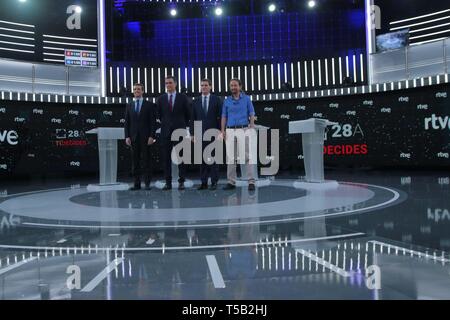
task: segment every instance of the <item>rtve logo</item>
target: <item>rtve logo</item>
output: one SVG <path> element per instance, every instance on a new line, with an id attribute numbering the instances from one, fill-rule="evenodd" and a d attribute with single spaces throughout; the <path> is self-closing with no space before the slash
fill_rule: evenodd
<path id="1" fill-rule="evenodd" d="M 14 120 L 14 122 L 22 123 L 25 122 L 25 118 L 21 117 L 15 117 Z"/>
<path id="2" fill-rule="evenodd" d="M 448 96 L 447 92 L 440 92 L 436 93 L 436 98 L 447 98 Z"/>
<path id="3" fill-rule="evenodd" d="M 96 124 L 96 120 L 94 119 L 86 119 L 86 123 L 91 124 Z"/>
<path id="4" fill-rule="evenodd" d="M 364 102 L 363 100 L 363 105 L 366 106 L 372 106 L 374 105 L 374 101 L 372 100 L 365 100 Z"/>
<path id="5" fill-rule="evenodd" d="M 321 113 L 314 113 L 313 116 L 315 118 L 322 118 L 323 116 L 323 114 Z"/>
<path id="6" fill-rule="evenodd" d="M 43 115 L 44 113 L 43 109 L 33 109 L 32 113 L 34 114 Z"/>
<path id="7" fill-rule="evenodd" d="M 329 108 L 333 108 L 338 109 L 339 107 L 339 103 L 330 103 L 329 106 Z"/>
<path id="8" fill-rule="evenodd" d="M 13 146 L 18 144 L 18 135 L 16 131 L 12 131 L 4 130 L 5 131 L 0 131 L 0 143 L 4 143 L 6 141 L 8 144 Z"/>
<path id="9" fill-rule="evenodd" d="M 113 112 L 111 111 L 105 110 L 104 112 L 103 110 L 103 115 L 108 116 L 112 116 L 113 114 Z"/>
<path id="10" fill-rule="evenodd" d="M 437 155 L 438 158 L 444 158 L 449 159 L 450 156 L 448 152 L 439 152 Z"/>
<path id="11" fill-rule="evenodd" d="M 399 97 L 398 101 L 401 102 L 405 102 L 405 103 L 409 102 L 410 98 L 408 97 Z"/>
<path id="12" fill-rule="evenodd" d="M 428 104 L 421 104 L 417 105 L 417 110 L 428 110 L 429 108 Z"/>
<path id="13" fill-rule="evenodd" d="M 400 153 L 400 158 L 407 159 L 411 159 L 411 153 Z"/>
<path id="14" fill-rule="evenodd" d="M 356 111 L 355 111 L 351 110 L 353 111 L 348 111 L 347 110 L 346 115 L 351 116 L 356 116 Z"/>
<path id="15" fill-rule="evenodd" d="M 81 163 L 78 161 L 71 161 L 70 164 L 71 167 L 80 167 Z"/>
<path id="16" fill-rule="evenodd" d="M 440 116 L 436 116 L 435 114 L 431 114 L 433 115 L 424 119 L 425 123 L 425 130 L 442 130 L 449 129 L 450 131 L 450 121 L 449 116 L 442 117 Z"/>
<path id="17" fill-rule="evenodd" d="M 285 119 L 289 120 L 290 119 L 290 115 L 286 114 L 284 114 L 280 116 L 280 119 Z"/>
<path id="18" fill-rule="evenodd" d="M 0 107 L 0 113 L 1 113 L 5 114 L 6 112 L 6 108 L 4 107 Z"/>
<path id="19" fill-rule="evenodd" d="M 51 121 L 51 123 L 61 124 L 62 122 L 62 120 L 57 118 L 52 118 Z"/>
<path id="20" fill-rule="evenodd" d="M 296 108 L 296 110 L 301 111 L 305 111 L 306 110 L 306 106 L 304 105 L 298 105 Z"/>
<path id="21" fill-rule="evenodd" d="M 77 110 L 69 110 L 68 113 L 70 115 L 74 115 L 78 116 L 79 115 L 79 111 Z"/>
<path id="22" fill-rule="evenodd" d="M 264 110 L 264 112 L 273 112 L 273 107 L 265 107 Z"/>

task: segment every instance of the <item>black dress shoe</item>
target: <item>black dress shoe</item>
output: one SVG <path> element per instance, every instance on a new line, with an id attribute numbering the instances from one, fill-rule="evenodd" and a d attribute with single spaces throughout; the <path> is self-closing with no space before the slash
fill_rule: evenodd
<path id="1" fill-rule="evenodd" d="M 208 189 L 208 185 L 206 184 L 201 184 L 198 188 L 197 190 L 207 190 Z"/>
<path id="2" fill-rule="evenodd" d="M 134 185 L 134 187 L 130 188 L 130 191 L 136 191 L 141 190 L 141 186 L 139 185 Z"/>
<path id="3" fill-rule="evenodd" d="M 224 190 L 232 190 L 236 189 L 236 186 L 232 184 L 228 183 L 223 189 Z"/>
<path id="4" fill-rule="evenodd" d="M 211 188 L 210 186 L 210 190 L 214 190 L 212 191 L 217 190 L 217 183 L 212 183 Z"/>
<path id="5" fill-rule="evenodd" d="M 182 191 L 185 190 L 185 186 L 184 183 L 180 183 L 178 189 L 178 190 Z"/>
<path id="6" fill-rule="evenodd" d="M 248 189 L 250 191 L 255 191 L 256 189 L 255 184 L 249 184 Z"/>
<path id="7" fill-rule="evenodd" d="M 163 189 L 161 190 L 166 191 L 172 190 L 172 185 L 166 184 L 163 188 Z"/>

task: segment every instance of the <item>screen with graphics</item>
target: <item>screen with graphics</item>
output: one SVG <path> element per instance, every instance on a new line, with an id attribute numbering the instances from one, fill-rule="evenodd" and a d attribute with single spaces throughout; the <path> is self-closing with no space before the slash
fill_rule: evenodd
<path id="1" fill-rule="evenodd" d="M 342 10 L 334 13 L 290 13 L 283 15 L 264 15 L 225 17 L 221 19 L 209 18 L 197 19 L 163 20 L 140 22 L 131 22 L 124 24 L 124 42 L 125 46 L 124 57 L 125 61 L 147 61 L 167 64 L 184 65 L 233 61 L 289 61 L 304 57 L 319 57 L 326 53 L 344 54 L 350 50 L 362 49 L 365 45 L 364 20 L 364 10 Z"/>
<path id="2" fill-rule="evenodd" d="M 97 51 L 97 0 L 79 0 L 75 1 L 67 0 L 45 0 L 33 1 L 1 0 L 0 5 L 0 58 L 6 58 L 26 61 L 60 63 L 64 65 L 64 49 Z"/>
<path id="3" fill-rule="evenodd" d="M 288 122 L 313 118 L 324 118 L 339 123 L 327 129 L 324 152 L 326 166 L 378 167 L 383 166 L 416 166 L 433 167 L 450 165 L 450 85 L 438 86 L 375 94 L 286 101 L 256 101 L 257 124 L 280 130 L 280 168 L 285 169 L 303 166 L 302 141 L 301 135 L 288 135 Z M 0 175 L 15 175 L 27 173 L 35 173 L 98 172 L 97 140 L 95 136 L 86 135 L 85 132 L 96 127 L 123 127 L 124 105 L 97 105 L 55 104 L 24 102 L 10 102 L 0 101 Z M 123 143 L 119 143 L 119 170 L 124 173 L 128 172 L 130 164 L 129 152 Z M 159 171 L 159 152 L 154 152 L 154 169 Z"/>

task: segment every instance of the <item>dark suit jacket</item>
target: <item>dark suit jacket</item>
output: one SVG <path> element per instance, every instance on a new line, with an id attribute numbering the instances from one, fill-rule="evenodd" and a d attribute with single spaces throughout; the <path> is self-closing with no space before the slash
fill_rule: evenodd
<path id="1" fill-rule="evenodd" d="M 208 113 L 205 115 L 203 108 L 203 96 L 196 98 L 193 103 L 192 110 L 192 114 L 190 130 L 192 135 L 194 134 L 194 121 L 201 121 L 202 125 L 203 133 L 210 129 L 216 129 L 221 130 L 221 126 L 222 108 L 223 104 L 222 100 L 218 97 L 214 95 L 210 95 L 209 107 L 208 108 Z"/>
<path id="2" fill-rule="evenodd" d="M 135 105 L 134 101 L 126 105 L 125 122 L 125 134 L 126 138 L 131 138 L 133 142 L 136 142 L 138 135 L 141 140 L 147 141 L 150 137 L 155 138 L 156 128 L 156 105 L 148 101 L 144 100 L 139 114 L 136 113 L 135 109 Z"/>
<path id="3" fill-rule="evenodd" d="M 158 98 L 156 104 L 157 106 L 158 116 L 161 122 L 161 135 L 162 143 L 165 143 L 168 139 L 169 141 L 174 130 L 187 128 L 190 124 L 191 114 L 191 108 L 189 98 L 185 94 L 177 93 L 175 99 L 172 113 L 170 111 L 168 98 L 168 94 L 164 94 Z"/>

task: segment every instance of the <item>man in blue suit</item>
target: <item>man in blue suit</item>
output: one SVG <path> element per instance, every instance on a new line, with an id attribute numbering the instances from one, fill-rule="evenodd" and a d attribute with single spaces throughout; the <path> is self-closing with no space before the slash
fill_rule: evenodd
<path id="1" fill-rule="evenodd" d="M 221 130 L 222 100 L 218 97 L 211 94 L 212 86 L 211 80 L 207 79 L 203 79 L 201 82 L 201 96 L 195 99 L 192 110 L 191 132 L 193 132 L 194 122 L 202 122 L 202 136 L 207 130 L 214 129 Z M 202 161 L 200 173 L 201 175 L 201 184 L 198 190 L 204 190 L 208 189 L 208 181 L 211 177 L 211 190 L 216 190 L 219 177 L 218 165 L 212 158 L 212 163 L 209 164 Z M 208 143 L 203 143 L 202 152 L 204 149 Z"/>
<path id="2" fill-rule="evenodd" d="M 145 190 L 151 190 L 150 184 L 152 176 L 151 159 L 151 146 L 155 144 L 156 130 L 156 106 L 152 103 L 145 100 L 143 96 L 145 87 L 141 84 L 135 84 L 133 88 L 134 96 L 133 102 L 127 104 L 125 118 L 125 128 L 126 144 L 131 147 L 132 155 L 132 172 L 134 179 L 134 187 L 131 188 L 132 191 L 141 190 L 141 174 L 144 174 Z M 141 159 L 143 165 L 141 167 Z"/>
<path id="3" fill-rule="evenodd" d="M 172 135 L 175 130 L 189 128 L 189 123 L 191 119 L 191 111 L 189 98 L 185 94 L 176 92 L 177 84 L 174 76 L 167 76 L 165 82 L 167 92 L 158 98 L 156 102 L 157 110 L 161 124 L 161 134 L 162 156 L 165 177 L 166 183 L 163 189 L 165 191 L 172 190 L 172 161 L 171 154 L 173 147 L 180 142 L 171 141 Z M 179 190 L 185 190 L 185 164 L 182 163 L 178 166 L 179 170 Z"/>

